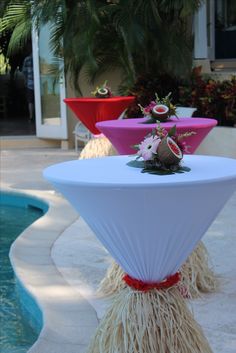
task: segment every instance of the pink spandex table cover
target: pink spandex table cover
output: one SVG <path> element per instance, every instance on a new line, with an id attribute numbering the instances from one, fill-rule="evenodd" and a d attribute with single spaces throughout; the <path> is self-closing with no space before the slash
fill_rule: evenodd
<path id="1" fill-rule="evenodd" d="M 90 97 L 76 98 L 67 98 L 63 100 L 70 108 L 75 114 L 78 119 L 95 135 L 100 134 L 100 131 L 95 127 L 96 122 L 113 119 L 117 119 L 126 108 L 132 103 L 135 98 L 134 96 L 116 96 L 118 97 L 104 98 L 94 98 Z"/>
<path id="2" fill-rule="evenodd" d="M 148 119 L 144 118 L 137 119 L 133 119 L 113 120 L 100 122 L 95 125 L 111 142 L 120 155 L 131 154 L 135 154 L 136 152 L 132 147 L 132 146 L 141 142 L 148 133 L 157 126 L 154 124 L 143 124 Z M 172 118 L 167 122 L 160 124 L 165 127 L 168 132 L 172 126 L 176 125 L 178 134 L 181 134 L 190 131 L 196 132 L 196 134 L 185 138 L 183 141 L 185 141 L 189 147 L 188 149 L 189 153 L 193 153 L 213 127 L 217 125 L 217 121 L 213 119 L 199 118 Z"/>

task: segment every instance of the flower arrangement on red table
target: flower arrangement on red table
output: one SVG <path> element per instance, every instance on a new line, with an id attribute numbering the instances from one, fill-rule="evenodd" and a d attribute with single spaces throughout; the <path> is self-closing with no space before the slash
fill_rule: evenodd
<path id="1" fill-rule="evenodd" d="M 105 81 L 101 86 L 97 86 L 95 90 L 92 92 L 90 93 L 93 95 L 97 98 L 111 98 L 113 95 L 110 87 L 107 86 L 107 81 Z"/>
<path id="2" fill-rule="evenodd" d="M 142 172 L 147 172 L 153 174 L 166 175 L 164 174 L 182 173 L 191 170 L 187 167 L 183 167 L 180 163 L 182 159 L 185 152 L 187 152 L 188 147 L 184 141 L 182 141 L 184 137 L 188 137 L 196 133 L 194 132 L 187 132 L 183 134 L 177 134 L 176 125 L 171 128 L 168 133 L 158 122 L 156 129 L 153 129 L 151 133 L 146 136 L 143 141 L 139 144 L 134 146 L 137 151 L 137 158 L 127 164 L 130 166 L 142 168 Z M 140 161 L 140 157 L 142 160 Z"/>
<path id="3" fill-rule="evenodd" d="M 176 113 L 176 106 L 171 103 L 171 91 L 168 95 L 163 98 L 159 98 L 156 92 L 155 94 L 156 98 L 155 100 L 150 102 L 148 106 L 144 107 L 143 107 L 139 104 L 140 109 L 144 116 L 149 118 L 149 119 L 146 123 L 152 123 L 158 121 L 164 122 L 165 121 L 171 116 L 175 115 L 177 118 Z"/>

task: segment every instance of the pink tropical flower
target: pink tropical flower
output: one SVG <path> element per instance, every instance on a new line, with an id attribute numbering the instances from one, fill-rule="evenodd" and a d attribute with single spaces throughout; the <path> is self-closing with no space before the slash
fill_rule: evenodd
<path id="1" fill-rule="evenodd" d="M 155 105 L 156 107 L 156 103 L 155 101 L 151 101 L 149 105 L 144 108 L 143 109 L 143 113 L 146 115 L 150 115 L 152 111 L 152 110 L 154 107 Z"/>
<path id="2" fill-rule="evenodd" d="M 157 149 L 161 140 L 158 136 L 151 136 L 144 139 L 139 146 L 138 156 L 142 157 L 145 160 L 149 160 L 153 159 L 154 155 L 157 153 Z"/>

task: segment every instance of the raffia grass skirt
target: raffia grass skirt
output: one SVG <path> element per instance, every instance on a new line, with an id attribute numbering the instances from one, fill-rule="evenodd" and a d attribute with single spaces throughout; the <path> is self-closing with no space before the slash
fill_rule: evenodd
<path id="1" fill-rule="evenodd" d="M 124 288 L 115 296 L 110 308 L 107 313 L 101 321 L 92 340 L 87 353 L 213 353 L 203 333 L 201 328 L 195 320 L 186 303 L 176 286 L 163 290 L 153 290 L 146 292 L 137 291 L 133 290 L 129 287 Z"/>
<path id="2" fill-rule="evenodd" d="M 79 159 L 99 158 L 100 157 L 116 155 L 118 154 L 114 147 L 106 137 L 100 137 L 89 140 L 85 146 L 82 150 L 80 154 Z"/>
<path id="3" fill-rule="evenodd" d="M 208 254 L 207 250 L 202 241 L 200 241 L 195 249 L 185 262 L 180 270 L 181 274 L 181 283 L 179 287 L 181 293 L 185 296 L 191 298 L 195 298 L 199 297 L 203 293 L 208 293 L 215 292 L 219 285 L 218 280 L 213 271 L 209 268 Z M 98 289 L 98 296 L 108 296 L 113 295 L 117 292 L 123 289 L 127 286 L 123 279 L 124 273 L 120 266 L 114 262 L 108 269 L 106 274 L 104 278 L 101 282 Z"/>
<path id="4" fill-rule="evenodd" d="M 216 291 L 218 286 L 218 282 L 214 272 L 210 269 L 207 249 L 202 242 L 199 242 L 198 246 L 188 258 L 186 262 L 182 267 L 181 271 L 183 288 L 185 287 L 189 296 L 193 298 L 199 297 L 201 293 L 207 293 Z M 106 137 L 101 137 L 92 139 L 87 143 L 81 152 L 79 159 L 86 159 L 107 156 L 117 155 L 117 151 Z M 98 293 L 106 295 L 112 295 L 118 291 L 125 287 L 125 283 L 122 281 L 123 273 L 122 269 L 114 262 L 110 269 L 109 268 L 107 273 L 99 288 Z"/>

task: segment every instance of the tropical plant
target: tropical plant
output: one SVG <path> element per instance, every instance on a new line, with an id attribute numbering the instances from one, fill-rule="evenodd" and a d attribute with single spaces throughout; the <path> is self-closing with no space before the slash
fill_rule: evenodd
<path id="1" fill-rule="evenodd" d="M 232 75 L 231 79 L 221 81 L 214 79 L 208 75 L 202 75 L 201 71 L 201 67 L 195 67 L 191 73 L 190 80 L 184 80 L 173 77 L 166 74 L 155 77 L 145 76 L 140 77 L 130 91 L 135 97 L 134 101 L 127 110 L 126 115 L 127 118 L 136 118 L 143 115 L 140 106 L 147 106 L 151 101 L 155 99 L 155 92 L 157 92 L 159 96 L 164 96 L 168 94 L 168 92 L 172 91 L 172 100 L 175 105 L 194 107 L 198 110 L 193 115 L 209 118 L 213 118 L 218 120 L 218 125 L 223 126 L 233 126 L 236 122 L 236 77 Z"/>
<path id="2" fill-rule="evenodd" d="M 140 75 L 147 74 L 156 75 L 162 72 L 177 76 L 187 76 L 190 72 L 192 60 L 191 18 L 201 3 L 201 0 L 139 0 L 135 1 L 119 0 L 86 0 L 57 0 L 53 1 L 45 0 L 35 0 L 31 2 L 24 0 L 4 0 L 4 7 L 5 11 L 2 17 L 2 29 L 9 29 L 13 31 L 8 51 L 18 50 L 29 36 L 32 20 L 37 28 L 44 24 L 50 22 L 51 26 L 51 48 L 56 58 L 64 58 L 66 72 L 70 72 L 76 86 L 79 72 L 84 68 L 88 78 L 93 81 L 95 77 L 110 69 L 121 68 L 122 72 L 122 89 L 125 94 L 128 88 L 132 87 Z"/>
<path id="3" fill-rule="evenodd" d="M 217 119 L 219 125 L 233 126 L 236 122 L 236 76 L 232 76 L 232 79 L 220 81 L 208 77 L 204 77 L 201 73 L 201 67 L 196 67 L 193 71 L 191 81 L 190 83 L 179 86 L 179 100 L 182 105 L 192 106 L 197 108 L 197 114 L 200 116 Z"/>
<path id="4" fill-rule="evenodd" d="M 25 44 L 31 37 L 31 5 L 29 1 L 25 0 L 21 0 L 13 4 L 9 3 L 7 7 L 3 17 L 1 20 L 0 25 L 1 33 L 7 30 L 11 32 L 10 40 L 8 46 L 8 55 L 12 55 L 14 53 L 21 51 Z"/>

